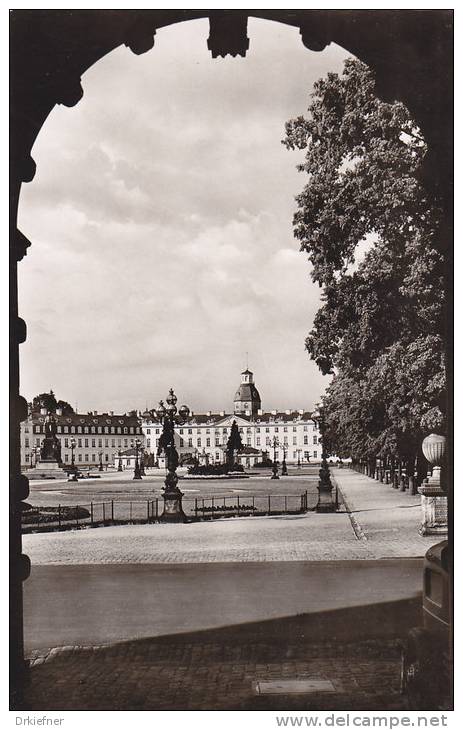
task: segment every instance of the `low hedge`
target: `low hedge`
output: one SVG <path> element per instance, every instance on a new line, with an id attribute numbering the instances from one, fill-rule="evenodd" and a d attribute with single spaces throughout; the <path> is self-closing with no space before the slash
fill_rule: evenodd
<path id="1" fill-rule="evenodd" d="M 90 517 L 90 513 L 86 508 L 79 506 L 61 506 L 60 508 L 52 506 L 54 507 L 33 507 L 22 514 L 22 520 L 23 524 L 31 524 L 39 522 L 41 523 L 58 521 L 59 513 L 61 521 L 67 521 L 87 518 Z"/>

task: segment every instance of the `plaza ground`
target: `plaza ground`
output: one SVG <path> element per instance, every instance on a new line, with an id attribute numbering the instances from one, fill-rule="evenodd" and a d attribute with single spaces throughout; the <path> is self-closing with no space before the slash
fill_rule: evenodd
<path id="1" fill-rule="evenodd" d="M 238 518 L 186 525 L 133 525 L 24 536 L 24 549 L 33 563 L 31 577 L 25 584 L 26 647 L 33 662 L 28 698 L 33 709 L 404 709 L 404 699 L 400 694 L 400 640 L 412 626 L 420 625 L 422 558 L 427 548 L 439 540 L 419 536 L 420 496 L 412 496 L 345 469 L 332 471 L 344 498 L 344 511 L 337 514 L 309 514 L 294 516 Z M 334 689 L 329 695 L 256 696 L 255 681 L 274 678 L 319 678 L 331 681 Z M 300 481 L 313 482 L 314 473 Z"/>
<path id="2" fill-rule="evenodd" d="M 50 480 L 31 481 L 28 502 L 34 506 L 49 507 L 78 505 L 92 511 L 95 521 L 103 521 L 103 503 L 106 517 L 113 513 L 116 520 L 145 520 L 149 502 L 153 504 L 148 508 L 155 513 L 155 500 L 162 512 L 162 489 L 164 485 L 165 471 L 153 468 L 148 470 L 143 480 L 133 480 L 132 471 L 92 473 L 92 479 L 81 479 L 77 482 Z M 216 505 L 241 503 L 254 506 L 259 512 L 267 512 L 270 498 L 270 510 L 274 512 L 283 510 L 296 511 L 301 507 L 301 495 L 308 492 L 308 507 L 313 509 L 317 500 L 318 467 L 290 468 L 289 475 L 278 480 L 271 480 L 271 470 L 258 471 L 253 469 L 245 479 L 197 479 L 185 477 L 186 470 L 181 470 L 179 485 L 184 494 L 183 508 L 188 517 L 194 517 L 196 507 L 200 508 L 205 503 L 210 506 L 213 497 Z"/>

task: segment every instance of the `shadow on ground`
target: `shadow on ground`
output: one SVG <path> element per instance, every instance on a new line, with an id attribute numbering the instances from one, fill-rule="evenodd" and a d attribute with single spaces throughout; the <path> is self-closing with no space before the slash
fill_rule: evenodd
<path id="1" fill-rule="evenodd" d="M 421 625 L 421 597 L 413 599 L 282 618 L 216 629 L 116 643 L 101 647 L 68 647 L 40 656 L 35 652 L 26 695 L 27 709 L 36 710 L 361 710 L 407 710 L 406 698 L 400 694 L 401 641 L 411 627 Z M 260 680 L 278 680 L 282 679 L 310 679 L 327 680 L 332 683 L 333 692 L 284 695 L 255 695 L 254 686 Z"/>

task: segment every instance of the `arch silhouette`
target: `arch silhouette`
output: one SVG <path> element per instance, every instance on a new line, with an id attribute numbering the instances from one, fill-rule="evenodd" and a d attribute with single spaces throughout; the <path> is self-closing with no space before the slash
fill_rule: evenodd
<path id="1" fill-rule="evenodd" d="M 36 169 L 30 150 L 55 103 L 73 107 L 82 97 L 81 77 L 88 68 L 120 45 L 125 45 L 138 55 L 155 49 L 156 29 L 199 18 L 209 18 L 210 30 L 207 46 L 213 57 L 246 55 L 250 41 L 247 36 L 247 17 L 264 19 L 298 27 L 304 47 L 319 52 L 330 43 L 335 43 L 367 64 L 375 73 L 378 95 L 387 101 L 399 100 L 404 102 L 420 126 L 428 142 L 428 151 L 423 171 L 423 180 L 430 194 L 437 197 L 445 212 L 440 244 L 447 261 L 447 293 L 451 290 L 452 193 L 453 148 L 452 143 L 453 80 L 451 71 L 453 39 L 452 10 L 202 10 L 14 10 L 10 13 L 11 51 L 10 237 L 10 617 L 10 652 L 11 708 L 20 708 L 26 672 L 23 643 L 22 583 L 30 572 L 30 560 L 21 553 L 21 503 L 29 494 L 28 479 L 20 473 L 19 423 L 27 417 L 27 403 L 19 393 L 19 345 L 26 340 L 26 324 L 18 315 L 17 286 L 17 266 L 31 244 L 17 228 L 17 214 L 21 185 L 33 179 Z M 452 422 L 449 416 L 449 469 L 452 462 Z M 448 334 L 453 329 L 450 312 L 447 317 Z M 449 351 L 447 372 L 451 380 L 451 355 Z M 451 514 L 453 501 L 449 494 L 449 509 Z"/>

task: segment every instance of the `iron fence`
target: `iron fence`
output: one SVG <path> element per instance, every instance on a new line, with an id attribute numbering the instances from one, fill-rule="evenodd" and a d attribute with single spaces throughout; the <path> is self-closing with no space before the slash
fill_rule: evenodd
<path id="1" fill-rule="evenodd" d="M 108 500 L 100 502 L 81 503 L 77 505 L 59 505 L 55 507 L 33 507 L 22 514 L 22 529 L 24 533 L 72 529 L 123 524 L 146 524 L 159 522 L 163 509 L 163 500 L 161 496 L 150 500 Z M 306 491 L 300 494 L 244 495 L 236 495 L 201 497 L 183 497 L 183 510 L 188 519 L 192 521 L 212 520 L 229 517 L 301 514 L 314 509 L 317 501 L 317 495 Z"/>

